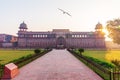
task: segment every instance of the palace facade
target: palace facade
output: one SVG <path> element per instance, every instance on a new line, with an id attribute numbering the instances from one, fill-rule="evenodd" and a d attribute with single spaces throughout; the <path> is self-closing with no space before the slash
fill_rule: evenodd
<path id="1" fill-rule="evenodd" d="M 18 47 L 23 48 L 103 48 L 107 47 L 105 45 L 105 39 L 103 31 L 102 33 L 103 26 L 102 28 L 102 24 L 98 23 L 95 28 L 95 31 L 93 32 L 73 32 L 68 29 L 54 29 L 51 31 L 41 32 L 43 31 L 38 32 L 28 31 L 26 30 L 28 29 L 26 24 L 24 23 L 25 22 L 21 23 L 19 28 L 18 35 Z"/>

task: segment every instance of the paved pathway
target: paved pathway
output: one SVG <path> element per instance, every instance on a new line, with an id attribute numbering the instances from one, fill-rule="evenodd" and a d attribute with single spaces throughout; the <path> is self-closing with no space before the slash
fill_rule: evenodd
<path id="1" fill-rule="evenodd" d="M 25 66 L 20 69 L 20 74 L 13 79 L 14 80 L 104 80 L 101 78 L 90 69 L 87 67 L 81 62 L 77 59 L 71 54 L 68 51 L 64 50 L 55 50 L 55 49 L 50 52 L 39 58 Z"/>

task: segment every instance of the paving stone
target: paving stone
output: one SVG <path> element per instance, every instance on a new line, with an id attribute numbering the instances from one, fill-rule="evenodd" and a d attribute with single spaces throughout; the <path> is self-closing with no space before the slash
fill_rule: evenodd
<path id="1" fill-rule="evenodd" d="M 19 75 L 14 78 L 13 80 L 104 80 L 100 77 L 94 72 L 90 69 L 84 64 L 81 62 L 66 50 L 59 50 L 53 49 L 52 51 L 39 58 L 28 64 L 20 69 L 20 71 Z"/>

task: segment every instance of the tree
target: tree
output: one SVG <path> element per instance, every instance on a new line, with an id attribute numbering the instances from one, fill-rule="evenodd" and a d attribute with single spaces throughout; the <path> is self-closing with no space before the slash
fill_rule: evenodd
<path id="1" fill-rule="evenodd" d="M 114 19 L 116 20 L 112 20 L 108 21 L 106 26 L 107 30 L 109 33 L 108 37 L 112 39 L 114 43 L 120 44 L 120 19 Z"/>
<path id="2" fill-rule="evenodd" d="M 82 53 L 85 51 L 83 50 L 85 49 L 81 48 L 77 50 L 81 53 L 79 54 L 82 55 Z"/>
<path id="3" fill-rule="evenodd" d="M 35 54 L 39 54 L 41 51 L 39 49 L 35 49 L 34 52 Z"/>
<path id="4" fill-rule="evenodd" d="M 117 66 L 116 67 L 120 68 L 120 61 L 116 59 L 114 60 L 110 61 Z"/>

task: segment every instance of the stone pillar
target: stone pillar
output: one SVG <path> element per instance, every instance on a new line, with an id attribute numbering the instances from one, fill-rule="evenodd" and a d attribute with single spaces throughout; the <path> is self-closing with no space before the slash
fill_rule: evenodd
<path id="1" fill-rule="evenodd" d="M 5 64 L 4 71 L 3 79 L 11 79 L 15 77 L 17 74 L 18 76 L 19 71 L 17 66 L 13 63 L 10 63 L 6 65 Z"/>

